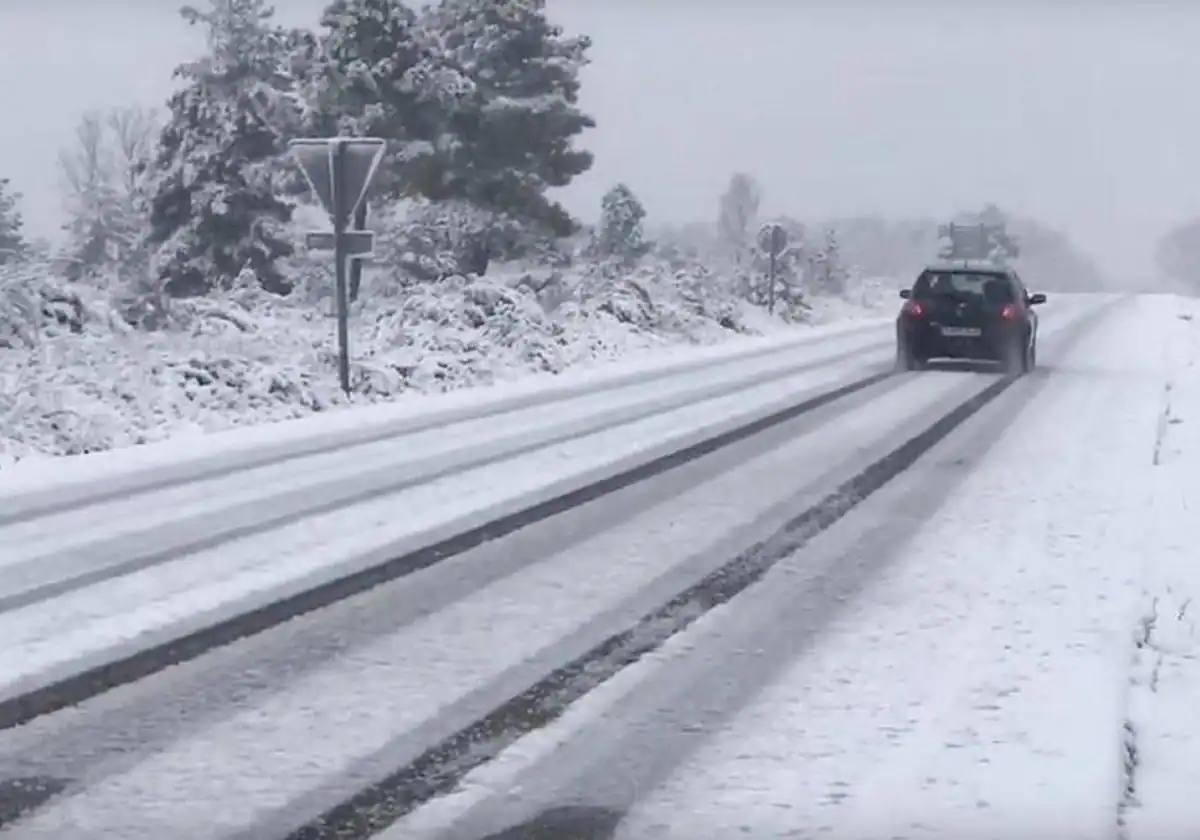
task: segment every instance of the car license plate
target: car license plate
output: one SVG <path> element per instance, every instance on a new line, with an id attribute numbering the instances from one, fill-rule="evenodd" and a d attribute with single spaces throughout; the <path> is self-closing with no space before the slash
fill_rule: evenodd
<path id="1" fill-rule="evenodd" d="M 941 330 L 942 335 L 948 337 L 977 337 L 981 336 L 981 329 L 974 327 L 942 327 Z"/>

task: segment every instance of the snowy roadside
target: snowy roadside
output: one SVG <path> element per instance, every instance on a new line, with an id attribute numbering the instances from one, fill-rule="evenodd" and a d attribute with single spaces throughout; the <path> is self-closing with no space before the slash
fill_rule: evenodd
<path id="1" fill-rule="evenodd" d="M 1133 645 L 1126 748 L 1130 774 L 1122 811 L 1124 837 L 1137 840 L 1194 836 L 1200 817 L 1195 791 L 1200 790 L 1200 717 L 1195 702 L 1200 693 L 1200 464 L 1200 301 L 1185 299 L 1163 317 L 1166 333 L 1161 407 L 1151 462 L 1150 490 L 1153 500 L 1146 512 L 1147 549 L 1139 554 L 1142 614 L 1132 631 Z"/>
<path id="2" fill-rule="evenodd" d="M 530 273 L 516 265 L 485 278 L 448 283 L 434 291 L 423 289 L 403 300 L 384 299 L 356 308 L 352 325 L 354 396 L 348 399 L 337 390 L 328 300 L 284 302 L 261 295 L 236 294 L 184 304 L 186 328 L 152 333 L 114 329 L 99 293 L 87 298 L 90 320 L 79 335 L 64 331 L 44 336 L 33 349 L 0 349 L 0 468 L 9 479 L 18 460 L 37 471 L 39 456 L 92 453 L 167 440 L 186 449 L 205 448 L 211 432 L 302 419 L 308 431 L 349 427 L 437 400 L 446 405 L 493 398 L 504 389 L 531 390 L 691 359 L 713 358 L 810 334 L 839 334 L 843 323 L 889 315 L 892 303 L 888 281 L 862 281 L 844 298 L 815 298 L 806 323 L 790 324 L 742 301 L 722 300 L 719 307 L 687 298 L 684 281 L 661 266 L 648 266 L 624 288 L 619 284 L 591 301 L 559 305 L 550 312 L 526 283 Z M 292 433 L 277 424 L 250 434 L 262 440 Z M 468 389 L 470 396 L 448 394 Z"/>

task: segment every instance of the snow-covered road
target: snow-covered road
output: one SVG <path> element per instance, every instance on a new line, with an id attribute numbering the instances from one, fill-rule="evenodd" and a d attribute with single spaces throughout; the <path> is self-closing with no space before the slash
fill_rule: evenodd
<path id="1" fill-rule="evenodd" d="M 270 627 L 64 709 L 0 732 L 0 836 L 162 838 L 313 837 L 463 838 L 510 837 L 1070 837 L 1175 840 L 1200 827 L 1199 609 L 1197 495 L 1200 491 L 1200 304 L 1177 298 L 1056 300 L 1045 312 L 1041 370 L 1006 387 L 990 371 L 946 369 L 880 379 L 629 482 Z M 871 376 L 886 357 L 887 324 L 659 379 L 454 421 L 472 429 L 469 448 L 425 425 L 419 448 L 387 438 L 346 441 L 360 469 L 324 450 L 252 468 L 253 481 L 222 474 L 147 491 L 140 523 L 120 499 L 45 515 L 8 524 L 0 617 L 0 682 L 10 696 L 471 527 Z M 287 520 L 210 546 L 192 547 L 177 522 L 216 522 L 242 508 L 239 494 Z M 140 550 L 163 560 L 88 577 Z M 764 574 L 739 582 L 736 557 Z M 628 664 L 622 651 L 654 648 Z"/>

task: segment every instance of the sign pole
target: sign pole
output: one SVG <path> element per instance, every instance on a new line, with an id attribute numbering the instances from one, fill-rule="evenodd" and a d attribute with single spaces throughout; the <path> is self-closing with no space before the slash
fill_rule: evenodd
<path id="1" fill-rule="evenodd" d="M 351 262 L 349 276 L 349 299 L 350 303 L 357 301 L 360 292 L 363 269 L 363 260 L 356 259 Z M 366 201 L 362 201 L 355 212 L 352 229 L 356 231 L 366 231 L 368 208 Z"/>
<path id="2" fill-rule="evenodd" d="M 769 313 L 773 315 L 775 303 L 775 288 L 776 266 L 776 254 L 773 247 L 770 252 L 769 267 L 769 287 L 768 291 L 769 309 Z"/>
<path id="3" fill-rule="evenodd" d="M 347 220 L 341 197 L 336 197 L 334 204 L 333 222 L 334 228 L 334 254 L 336 270 L 336 294 L 339 352 L 339 373 L 341 389 L 349 396 L 350 392 L 348 331 L 348 313 L 346 265 L 347 261 L 345 232 Z M 344 177 L 346 148 L 344 143 L 335 142 L 331 150 L 335 191 L 346 182 Z"/>

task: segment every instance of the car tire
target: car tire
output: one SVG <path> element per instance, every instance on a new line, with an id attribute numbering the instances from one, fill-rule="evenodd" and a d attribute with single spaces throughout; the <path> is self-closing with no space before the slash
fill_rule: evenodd
<path id="1" fill-rule="evenodd" d="M 906 346 L 902 344 L 897 346 L 897 369 L 901 371 L 916 371 L 923 370 L 926 365 L 926 361 L 915 354 Z"/>
<path id="2" fill-rule="evenodd" d="M 1002 365 L 1005 372 L 1010 375 L 1020 375 L 1028 370 L 1029 358 L 1028 344 L 1013 340 L 1004 348 L 1002 359 Z"/>

